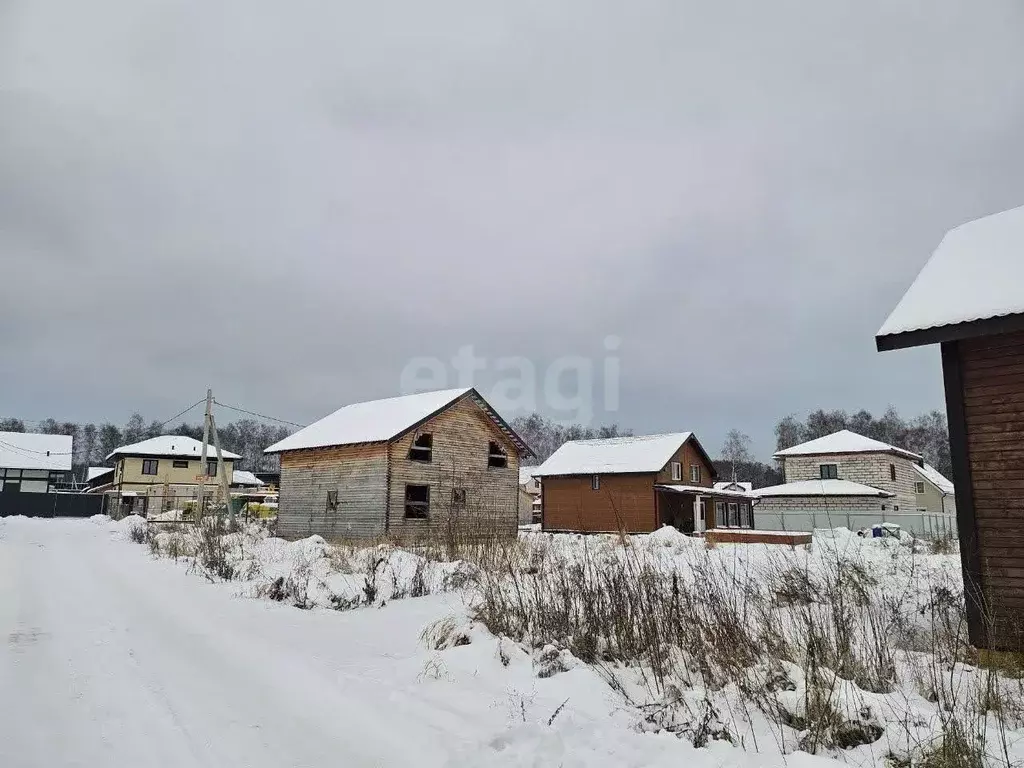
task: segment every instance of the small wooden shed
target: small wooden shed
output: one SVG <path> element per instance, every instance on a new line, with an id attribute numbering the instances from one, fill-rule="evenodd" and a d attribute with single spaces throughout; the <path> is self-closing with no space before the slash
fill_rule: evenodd
<path id="1" fill-rule="evenodd" d="M 1024 209 L 1018 208 L 965 224 L 948 232 L 918 277 L 875 337 L 879 351 L 933 344 L 940 344 L 952 458 L 960 548 L 966 593 L 969 635 L 974 646 L 999 650 L 1024 650 Z"/>
<path id="2" fill-rule="evenodd" d="M 348 405 L 266 449 L 266 453 L 281 455 L 278 530 L 282 536 L 297 537 L 315 533 L 330 537 L 374 538 L 386 535 L 411 539 L 451 524 L 515 533 L 518 525 L 520 457 L 534 455 L 527 445 L 474 388 L 465 388 L 416 394 Z"/>

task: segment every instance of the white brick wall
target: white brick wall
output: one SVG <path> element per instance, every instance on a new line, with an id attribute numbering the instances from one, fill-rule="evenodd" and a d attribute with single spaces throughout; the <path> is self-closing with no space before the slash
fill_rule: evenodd
<path id="1" fill-rule="evenodd" d="M 915 488 L 917 477 L 912 460 L 890 453 L 854 453 L 825 455 L 785 457 L 783 467 L 786 483 L 820 478 L 820 464 L 836 464 L 838 468 L 838 479 L 847 480 L 876 488 L 896 494 L 894 499 L 879 500 L 879 506 L 884 503 L 895 512 L 894 506 L 898 506 L 900 511 L 910 512 L 917 510 L 917 499 Z M 890 464 L 896 467 L 896 482 L 891 480 Z"/>

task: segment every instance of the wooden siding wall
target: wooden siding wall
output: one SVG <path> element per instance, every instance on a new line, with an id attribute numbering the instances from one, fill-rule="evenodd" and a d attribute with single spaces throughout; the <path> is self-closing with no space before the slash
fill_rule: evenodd
<path id="1" fill-rule="evenodd" d="M 466 507 L 459 513 L 467 530 L 479 525 L 484 530 L 500 529 L 513 535 L 517 530 L 519 511 L 519 487 L 518 480 L 520 461 L 517 448 L 495 425 L 493 421 L 471 399 L 465 399 L 390 445 L 390 477 L 389 532 L 400 537 L 414 537 L 447 525 L 452 511 L 452 489 L 466 488 Z M 404 517 L 406 484 L 421 484 L 430 486 L 430 516 L 427 520 Z M 432 433 L 432 461 L 428 463 L 410 460 L 407 454 L 417 434 Z M 488 467 L 488 450 L 490 441 L 497 441 L 508 453 L 508 465 L 505 469 Z"/>
<path id="2" fill-rule="evenodd" d="M 703 458 L 700 453 L 695 447 L 692 439 L 685 442 L 657 476 L 655 481 L 660 484 L 670 484 L 695 485 L 706 487 L 713 487 L 713 469 Z M 701 466 L 701 481 L 696 483 L 690 481 L 690 466 L 695 464 Z M 671 462 L 681 462 L 682 476 L 681 480 L 676 481 L 672 479 L 671 470 Z"/>
<path id="3" fill-rule="evenodd" d="M 543 503 L 542 510 L 544 530 L 560 531 L 613 532 L 623 529 L 629 532 L 651 532 L 658 527 L 655 505 L 654 474 L 601 475 L 600 490 L 592 490 L 590 476 L 556 477 L 545 477 L 542 482 Z"/>
<path id="4" fill-rule="evenodd" d="M 958 342 L 961 373 L 966 440 L 980 559 L 981 582 L 990 616 L 981 618 L 987 624 L 994 617 L 992 644 L 1019 650 L 1024 646 L 1024 526 L 1024 332 Z"/>
<path id="5" fill-rule="evenodd" d="M 387 481 L 387 447 L 384 443 L 287 452 L 281 455 L 281 481 L 279 493 L 278 533 L 290 537 L 308 536 L 315 533 L 328 537 L 374 538 L 384 534 Z M 329 490 L 338 492 L 338 506 L 336 511 L 327 511 L 327 497 Z"/>

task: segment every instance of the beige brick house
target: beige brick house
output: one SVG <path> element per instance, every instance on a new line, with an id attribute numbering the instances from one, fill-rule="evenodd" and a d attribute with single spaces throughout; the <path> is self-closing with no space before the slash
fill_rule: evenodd
<path id="1" fill-rule="evenodd" d="M 754 490 L 753 494 L 757 499 L 755 510 L 758 522 L 769 519 L 776 523 L 787 513 L 791 513 L 791 524 L 795 525 L 799 515 L 809 515 L 814 525 L 842 525 L 849 517 L 851 525 L 901 518 L 915 513 L 950 514 L 949 499 L 951 485 L 920 456 L 910 451 L 845 430 L 780 451 L 774 457 L 780 462 L 786 482 L 782 485 Z M 949 486 L 945 491 L 929 495 L 926 490 L 943 481 Z M 820 513 L 837 519 L 824 523 L 813 516 Z"/>

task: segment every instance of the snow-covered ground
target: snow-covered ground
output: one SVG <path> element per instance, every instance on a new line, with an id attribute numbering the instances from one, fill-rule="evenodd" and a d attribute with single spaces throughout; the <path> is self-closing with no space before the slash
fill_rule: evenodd
<path id="1" fill-rule="evenodd" d="M 827 588 L 827 564 L 853 547 L 866 582 L 914 617 L 936 588 L 956 590 L 958 559 L 955 554 L 927 554 L 899 542 L 864 542 L 842 531 L 809 550 L 723 545 L 712 551 L 669 530 L 645 537 L 580 537 L 521 532 L 518 561 L 490 572 L 466 561 L 443 562 L 391 547 L 333 547 L 318 537 L 288 543 L 255 529 L 204 543 L 224 549 L 206 558 L 192 533 L 160 532 L 147 547 L 130 541 L 141 520 L 13 520 L 0 521 L 0 637 L 8 638 L 0 664 L 0 766 L 378 766 L 769 766 L 886 765 L 890 755 L 914 757 L 945 731 L 937 707 L 913 689 L 910 655 L 898 655 L 889 692 L 872 692 L 832 675 L 829 689 L 839 720 L 830 729 L 839 733 L 848 714 L 882 734 L 851 749 L 809 743 L 801 720 L 812 720 L 810 689 L 830 673 L 787 662 L 773 663 L 768 648 L 750 680 L 687 675 L 685 652 L 655 686 L 647 658 L 626 662 L 612 640 L 590 664 L 578 660 L 580 639 L 547 637 L 555 623 L 537 623 L 522 634 L 509 613 L 507 630 L 524 637 L 497 637 L 473 618 L 484 595 L 515 593 L 524 611 L 544 574 L 593 563 L 600 572 L 639 564 L 696 584 L 712 569 L 731 574 L 738 595 L 773 569 L 796 567 L 815 584 L 795 584 L 780 609 L 789 623 L 811 616 L 800 594 Z M 980 728 L 991 741 L 983 751 L 1021 758 L 1013 717 Z M 976 684 L 980 673 L 962 663 L 948 663 L 941 672 L 958 690 Z M 702 747 L 693 746 L 692 714 L 704 711 Z M 761 711 L 779 706 L 789 725 L 782 727 Z M 231 566 L 232 580 L 217 577 L 218 557 Z M 810 607 L 831 610 L 826 601 L 815 596 Z M 750 692 L 753 678 L 763 693 Z"/>

